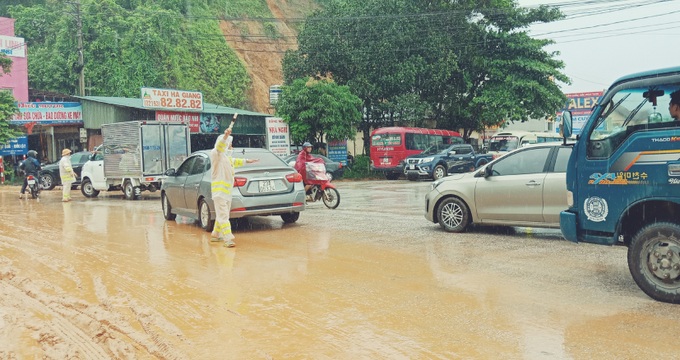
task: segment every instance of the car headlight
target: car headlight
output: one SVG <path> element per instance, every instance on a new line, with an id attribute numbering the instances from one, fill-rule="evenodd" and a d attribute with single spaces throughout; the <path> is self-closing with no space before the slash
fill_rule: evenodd
<path id="1" fill-rule="evenodd" d="M 422 158 L 420 162 L 423 163 L 432 162 L 434 159 L 434 157 L 428 157 L 426 158 Z"/>

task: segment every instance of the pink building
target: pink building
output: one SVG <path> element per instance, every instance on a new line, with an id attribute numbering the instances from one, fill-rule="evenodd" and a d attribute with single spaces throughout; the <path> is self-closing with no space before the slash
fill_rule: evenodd
<path id="1" fill-rule="evenodd" d="M 0 17 L 0 52 L 10 57 L 12 61 L 11 71 L 9 74 L 5 74 L 0 71 L 0 91 L 7 90 L 11 91 L 15 99 L 19 102 L 29 102 L 28 86 L 27 49 L 23 38 L 15 37 L 14 30 L 15 19 Z"/>

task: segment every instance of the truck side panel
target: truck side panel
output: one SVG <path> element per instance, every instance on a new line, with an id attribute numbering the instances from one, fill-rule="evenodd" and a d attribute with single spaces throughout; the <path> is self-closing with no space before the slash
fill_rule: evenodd
<path id="1" fill-rule="evenodd" d="M 102 125 L 103 148 L 104 164 L 104 175 L 108 178 L 119 178 L 142 177 L 142 166 L 140 132 L 140 123 L 135 121 L 117 123 Z"/>

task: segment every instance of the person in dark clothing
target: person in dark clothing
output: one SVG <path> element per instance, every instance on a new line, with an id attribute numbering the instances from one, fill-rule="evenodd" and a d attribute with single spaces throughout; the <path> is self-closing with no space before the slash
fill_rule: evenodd
<path id="1" fill-rule="evenodd" d="M 678 90 L 670 94 L 671 99 L 669 105 L 669 110 L 671 117 L 677 121 L 680 121 L 680 90 Z"/>
<path id="2" fill-rule="evenodd" d="M 19 197 L 20 199 L 24 197 L 24 194 L 28 185 L 27 180 L 28 175 L 33 175 L 37 180 L 39 170 L 41 169 L 40 163 L 37 159 L 37 152 L 34 150 L 29 150 L 27 154 L 28 156 L 19 166 L 20 169 L 24 171 L 24 180 L 21 189 Z"/>

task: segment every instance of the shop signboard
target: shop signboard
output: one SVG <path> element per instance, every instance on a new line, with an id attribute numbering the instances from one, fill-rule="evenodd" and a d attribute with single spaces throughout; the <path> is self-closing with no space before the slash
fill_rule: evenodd
<path id="1" fill-rule="evenodd" d="M 573 127 L 572 131 L 573 135 L 578 135 L 588 119 L 592 111 L 593 106 L 598 102 L 603 93 L 602 90 L 598 92 L 572 93 L 565 94 L 568 100 L 565 108 L 558 114 L 557 119 L 561 119 L 560 115 L 562 111 L 572 111 Z M 560 122 L 558 126 L 562 126 Z"/>
<path id="2" fill-rule="evenodd" d="M 275 154 L 282 157 L 290 155 L 290 137 L 288 124 L 281 118 L 271 117 L 266 117 L 267 148 Z"/>
<path id="3" fill-rule="evenodd" d="M 0 53 L 10 57 L 18 57 L 25 58 L 25 47 L 24 38 L 2 35 L 0 35 Z"/>
<path id="4" fill-rule="evenodd" d="M 27 136 L 22 136 L 17 138 L 11 139 L 8 143 L 4 144 L 0 144 L 0 156 L 21 155 L 28 153 L 28 140 Z"/>
<path id="5" fill-rule="evenodd" d="M 203 97 L 201 92 L 170 89 L 164 89 L 141 87 L 142 107 L 147 108 L 160 109 L 174 111 L 192 111 L 201 112 L 203 109 Z"/>
<path id="6" fill-rule="evenodd" d="M 202 114 L 196 113 L 177 112 L 163 111 L 156 111 L 156 120 L 163 122 L 182 123 L 187 124 L 189 128 L 191 133 L 199 133 L 199 128 L 201 124 L 201 120 Z"/>
<path id="7" fill-rule="evenodd" d="M 42 125 L 83 125 L 82 110 L 81 104 L 76 102 L 20 102 L 16 104 L 19 109 L 19 113 L 15 114 L 10 122 L 15 125 L 21 125 L 30 123 L 34 123 Z"/>

